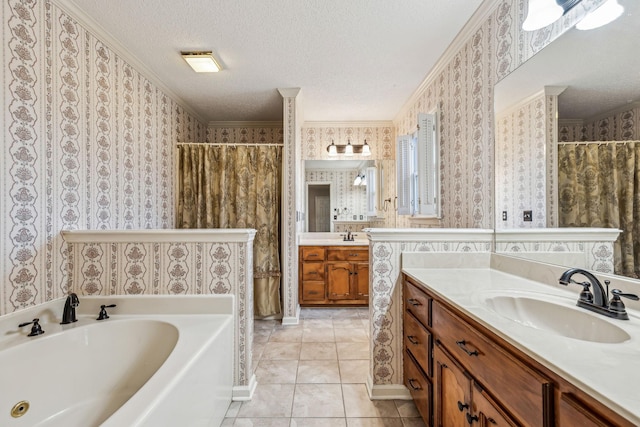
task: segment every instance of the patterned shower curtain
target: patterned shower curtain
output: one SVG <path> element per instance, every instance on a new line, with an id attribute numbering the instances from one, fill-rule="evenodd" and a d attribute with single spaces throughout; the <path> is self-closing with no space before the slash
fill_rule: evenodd
<path id="1" fill-rule="evenodd" d="M 633 221 L 640 217 L 640 141 L 626 141 L 624 142 L 580 143 L 562 144 L 558 146 L 559 224 L 564 227 L 601 227 L 622 229 L 622 233 L 614 245 L 615 273 L 631 277 L 640 277 L 640 221 Z"/>
<path id="2" fill-rule="evenodd" d="M 254 313 L 256 317 L 264 317 L 280 313 L 280 278 L 279 241 L 281 182 L 281 165 L 282 147 L 253 145 L 235 146 L 196 144 L 180 144 L 178 148 L 177 196 L 178 204 L 176 216 L 177 228 L 253 228 L 257 230 L 254 242 Z"/>

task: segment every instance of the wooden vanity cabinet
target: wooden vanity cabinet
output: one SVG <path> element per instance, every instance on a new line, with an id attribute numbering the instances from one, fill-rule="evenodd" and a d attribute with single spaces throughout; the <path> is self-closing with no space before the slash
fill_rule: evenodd
<path id="1" fill-rule="evenodd" d="M 300 285 L 299 298 L 300 304 L 304 306 L 345 305 L 368 305 L 369 295 L 369 255 L 367 246 L 332 246 L 324 247 L 300 246 L 300 252 L 299 281 Z"/>
<path id="2" fill-rule="evenodd" d="M 484 426 L 543 426 L 574 427 L 634 426 L 630 422 L 595 400 L 553 371 L 539 363 L 482 325 L 405 275 L 403 279 L 404 327 L 404 370 L 405 382 L 420 409 L 416 396 L 427 402 L 421 404 L 431 412 L 420 411 L 426 425 L 447 426 L 479 425 Z M 429 387 L 420 386 L 421 390 L 412 390 L 412 379 L 420 379 L 419 374 L 424 376 L 423 382 L 428 383 Z M 415 331 L 427 333 L 427 339 Z M 432 390 L 427 399 L 423 396 Z M 416 345 L 413 341 L 420 341 L 421 345 Z"/>

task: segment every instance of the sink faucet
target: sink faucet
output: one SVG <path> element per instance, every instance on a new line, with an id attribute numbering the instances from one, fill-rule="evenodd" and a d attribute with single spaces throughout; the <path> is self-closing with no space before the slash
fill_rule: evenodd
<path id="1" fill-rule="evenodd" d="M 580 294 L 577 305 L 588 310 L 613 318 L 628 320 L 629 318 L 624 305 L 620 299 L 621 296 L 632 300 L 640 300 L 637 295 L 625 293 L 617 289 L 612 290 L 613 297 L 610 302 L 608 296 L 609 281 L 605 279 L 606 290 L 595 276 L 588 271 L 578 268 L 573 268 L 564 272 L 559 279 L 559 284 L 567 286 L 571 283 L 583 286 L 583 290 Z M 586 277 L 588 281 L 582 282 L 577 282 L 571 278 L 576 274 Z"/>
<path id="2" fill-rule="evenodd" d="M 342 237 L 343 235 L 343 241 L 354 241 L 354 237 L 357 236 L 350 231 L 347 231 L 347 234 L 341 234 Z"/>
<path id="3" fill-rule="evenodd" d="M 61 324 L 68 324 L 77 321 L 75 308 L 79 305 L 79 299 L 75 293 L 70 293 L 67 298 L 64 306 L 62 320 Z"/>

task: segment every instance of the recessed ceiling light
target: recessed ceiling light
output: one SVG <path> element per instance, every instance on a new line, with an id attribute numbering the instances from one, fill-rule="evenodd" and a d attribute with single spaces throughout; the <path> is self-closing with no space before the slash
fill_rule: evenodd
<path id="1" fill-rule="evenodd" d="M 181 52 L 182 56 L 195 72 L 203 73 L 204 72 L 217 72 L 222 69 L 213 56 L 211 51 L 206 52 Z"/>

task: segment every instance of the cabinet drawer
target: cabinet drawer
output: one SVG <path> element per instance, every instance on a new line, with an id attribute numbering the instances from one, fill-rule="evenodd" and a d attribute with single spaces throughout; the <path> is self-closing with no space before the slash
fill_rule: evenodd
<path id="1" fill-rule="evenodd" d="M 302 264 L 302 280 L 304 281 L 308 280 L 317 281 L 324 281 L 324 263 L 320 262 L 307 262 Z"/>
<path id="2" fill-rule="evenodd" d="M 432 363 L 431 359 L 432 351 L 432 343 L 431 334 L 414 317 L 410 312 L 404 312 L 404 346 L 412 355 L 422 370 L 430 377 L 432 376 Z"/>
<path id="3" fill-rule="evenodd" d="M 325 283 L 322 281 L 318 282 L 314 281 L 303 281 L 302 284 L 302 299 L 305 301 L 321 301 L 325 300 Z"/>
<path id="4" fill-rule="evenodd" d="M 429 297 L 415 285 L 410 282 L 405 280 L 404 285 L 404 309 L 410 312 L 425 326 L 431 326 L 431 298 Z"/>
<path id="5" fill-rule="evenodd" d="M 369 257 L 368 248 L 360 247 L 355 248 L 345 249 L 329 249 L 327 252 L 327 261 L 368 261 Z"/>
<path id="6" fill-rule="evenodd" d="M 417 366 L 415 362 L 409 353 L 405 351 L 404 358 L 404 375 L 405 385 L 409 390 L 416 406 L 426 425 L 430 425 L 431 417 L 432 399 L 432 383 L 426 378 L 422 372 Z"/>
<path id="7" fill-rule="evenodd" d="M 553 383 L 548 379 L 521 362 L 502 348 L 488 339 L 438 303 L 434 302 L 432 306 L 432 314 L 433 328 L 436 337 L 453 356 L 488 390 L 512 413 L 523 422 L 528 425 L 551 425 L 552 420 L 545 419 L 545 408 L 550 407 L 553 396 Z M 546 411 L 548 415 L 552 411 Z"/>
<path id="8" fill-rule="evenodd" d="M 301 246 L 301 259 L 304 261 L 324 261 L 325 255 L 325 248 L 319 247 L 307 247 Z"/>

